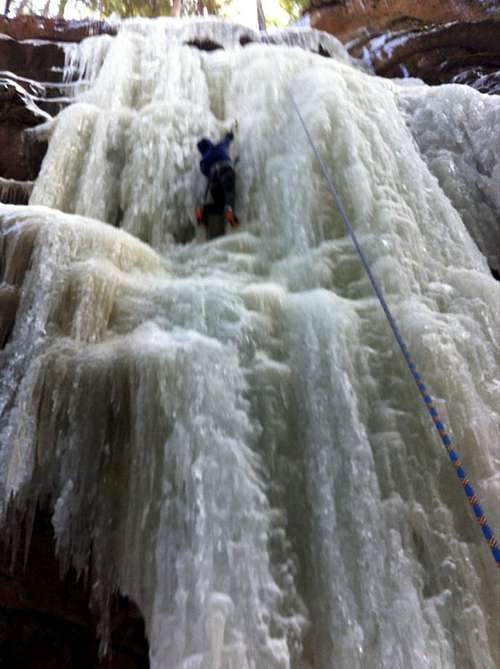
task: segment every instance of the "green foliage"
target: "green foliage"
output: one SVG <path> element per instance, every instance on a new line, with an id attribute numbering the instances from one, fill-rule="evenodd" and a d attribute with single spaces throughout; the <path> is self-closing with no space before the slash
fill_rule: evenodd
<path id="1" fill-rule="evenodd" d="M 98 12 L 103 16 L 109 16 L 114 13 L 124 18 L 129 17 L 138 17 L 179 16 L 202 15 L 206 12 L 210 14 L 218 14 L 223 7 L 228 3 L 228 0 L 81 0 L 86 4 L 94 11 Z"/>
<path id="2" fill-rule="evenodd" d="M 226 5 L 230 4 L 231 0 L 181 0 L 182 9 L 181 13 L 186 16 L 193 15 L 203 15 L 205 11 L 209 14 L 218 15 Z"/>
<path id="3" fill-rule="evenodd" d="M 170 0 L 91 0 L 87 3 L 92 10 L 96 11 L 103 16 L 109 16 L 112 14 L 117 14 L 122 17 L 137 17 L 139 16 L 152 17 L 171 14 L 172 6 Z"/>
<path id="4" fill-rule="evenodd" d="M 280 4 L 283 9 L 290 15 L 292 19 L 297 19 L 301 15 L 303 11 L 309 8 L 311 3 L 310 0 L 280 0 Z"/>

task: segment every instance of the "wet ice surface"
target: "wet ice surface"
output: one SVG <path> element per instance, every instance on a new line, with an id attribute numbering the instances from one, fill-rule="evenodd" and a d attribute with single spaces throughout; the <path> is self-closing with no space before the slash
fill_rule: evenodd
<path id="1" fill-rule="evenodd" d="M 339 59 L 325 59 L 291 47 L 253 45 L 209 54 L 165 41 L 165 24 L 141 22 L 112 37 L 84 41 L 79 66 L 93 82 L 80 100 L 59 115 L 31 203 L 37 207 L 1 207 L 4 292 L 18 288 L 20 298 L 14 330 L 0 360 L 0 486 L 2 506 L 12 492 L 20 509 L 49 492 L 60 560 L 86 572 L 92 559 L 92 598 L 102 612 L 102 632 L 106 637 L 106 605 L 115 587 L 135 600 L 145 617 L 154 669 L 280 669 L 494 667 L 498 661 L 498 581 L 491 558 L 411 382 L 323 182 L 288 95 L 293 91 L 409 346 L 453 434 L 495 529 L 499 530 L 498 371 L 499 290 L 462 220 L 475 201 L 484 221 L 493 204 L 484 198 L 485 169 L 467 172 L 470 188 L 461 210 L 453 189 L 438 183 L 432 151 L 441 144 L 462 175 L 461 150 L 493 174 L 495 169 L 478 126 L 494 112 L 478 93 L 461 88 L 460 99 L 469 110 L 471 142 L 449 130 L 456 122 L 439 89 L 401 87 L 366 75 Z M 197 167 L 196 142 L 203 133 L 217 139 L 235 118 L 240 124 L 232 155 L 240 155 L 237 204 L 243 230 L 207 244 L 200 235 L 186 247 L 173 240 L 190 223 L 204 186 Z M 425 113 L 435 115 L 435 134 L 423 133 Z M 218 24 L 212 38 L 224 38 Z"/>

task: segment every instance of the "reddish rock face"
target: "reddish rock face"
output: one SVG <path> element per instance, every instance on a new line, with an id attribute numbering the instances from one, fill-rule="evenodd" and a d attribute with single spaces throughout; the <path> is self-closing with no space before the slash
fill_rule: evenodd
<path id="1" fill-rule="evenodd" d="M 65 105 L 64 101 L 47 99 L 45 90 L 39 95 L 27 92 L 35 87 L 29 80 L 22 81 L 10 74 L 0 72 L 0 202 L 17 204 L 27 202 L 27 194 L 32 190 L 27 184 L 37 177 L 47 149 L 47 143 L 43 135 L 29 132 L 31 129 L 47 121 Z M 7 180 L 16 180 L 16 183 L 7 183 Z"/>
<path id="2" fill-rule="evenodd" d="M 471 22 L 491 17 L 495 12 L 496 0 L 367 0 L 312 0 L 309 14 L 312 27 L 332 33 L 345 43 L 362 34 L 408 29 L 431 24 L 442 24 L 456 21 Z"/>
<path id="3" fill-rule="evenodd" d="M 22 126 L 27 127 L 31 127 L 49 120 L 50 116 L 36 105 L 35 98 L 19 83 L 19 79 L 8 76 L 0 77 L 0 123 L 3 124 L 9 123 L 13 124 L 17 123 Z"/>
<path id="4" fill-rule="evenodd" d="M 47 148 L 47 144 L 43 141 L 39 142 L 25 134 L 23 127 L 18 127 L 10 125 L 4 125 L 0 123 L 0 177 L 7 179 L 13 179 L 24 182 L 33 180 L 37 176 Z"/>
<path id="5" fill-rule="evenodd" d="M 390 77 L 402 77 L 409 76 L 421 78 L 428 84 L 455 83 L 467 84 L 485 93 L 500 94 L 500 20 L 491 19 L 472 23 L 457 22 L 443 26 L 433 26 L 417 30 L 389 33 L 366 40 L 360 40 L 351 46 L 352 56 L 369 58 L 377 74 Z"/>
<path id="6" fill-rule="evenodd" d="M 47 147 L 46 142 L 37 140 L 35 136 L 26 131 L 54 117 L 69 101 L 62 84 L 65 57 L 64 43 L 80 41 L 88 36 L 103 33 L 114 34 L 117 28 L 101 21 L 68 21 L 25 15 L 11 19 L 0 15 L 0 180 L 0 202 L 16 203 L 24 200 L 30 189 L 28 183 L 37 177 Z M 15 179 L 16 183 L 5 181 Z"/>
<path id="7" fill-rule="evenodd" d="M 0 188 L 0 201 L 17 203 L 20 193 L 27 192 L 22 183 L 35 179 L 38 174 L 47 146 L 45 141 L 40 141 L 28 130 L 49 120 L 65 105 L 64 93 L 58 88 L 62 81 L 65 56 L 62 45 L 53 41 L 33 40 L 24 37 L 38 37 L 42 34 L 58 34 L 54 27 L 57 22 L 40 20 L 35 17 L 24 16 L 17 19 L 0 18 L 0 178 L 19 181 L 19 187 Z M 83 38 L 88 35 L 88 27 L 75 32 Z M 16 39 L 11 35 L 16 35 L 23 39 Z"/>
<path id="8" fill-rule="evenodd" d="M 62 75 L 62 69 L 64 65 L 64 50 L 58 43 L 25 40 L 19 41 L 4 34 L 0 34 L 0 69 L 4 71 L 10 71 L 19 76 L 47 82 L 61 81 Z"/>
<path id="9" fill-rule="evenodd" d="M 68 21 L 61 19 L 55 19 L 29 15 L 23 15 L 12 19 L 5 16 L 0 16 L 0 33 L 19 40 L 34 40 L 32 39 L 60 42 L 78 42 L 89 36 L 106 33 L 111 34 L 116 34 L 116 28 L 108 23 L 101 21 Z"/>
<path id="10" fill-rule="evenodd" d="M 322 7 L 310 11 L 309 17 L 312 26 L 333 34 L 346 44 L 351 54 L 370 63 L 377 74 L 390 77 L 414 77 L 423 79 L 426 83 L 435 84 L 452 82 L 468 84 L 485 93 L 500 93 L 500 8 L 495 1 L 461 0 L 446 3 L 439 0 L 393 0 L 375 1 L 346 0 L 337 2 L 321 2 L 311 3 Z"/>
<path id="11" fill-rule="evenodd" d="M 46 142 L 40 142 L 26 134 L 26 130 L 45 122 L 50 119 L 50 115 L 39 108 L 34 97 L 14 77 L 0 76 L 0 176 L 4 178 L 13 179 L 24 181 L 33 179 L 37 175 L 46 150 Z"/>

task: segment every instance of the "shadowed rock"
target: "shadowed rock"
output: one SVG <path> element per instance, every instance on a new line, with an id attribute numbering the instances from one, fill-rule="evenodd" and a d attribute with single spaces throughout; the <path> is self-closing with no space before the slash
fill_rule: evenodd
<path id="1" fill-rule="evenodd" d="M 0 16 L 0 32 L 18 40 L 41 40 L 63 42 L 78 42 L 89 36 L 101 34 L 116 34 L 118 28 L 104 21 L 86 20 L 78 21 L 44 17 L 32 15 L 23 15 L 15 18 L 9 18 L 5 16 Z"/>
<path id="2" fill-rule="evenodd" d="M 239 40 L 241 46 L 246 46 L 255 42 L 255 41 L 251 36 L 247 35 L 242 35 Z"/>
<path id="3" fill-rule="evenodd" d="M 51 42 L 41 42 L 28 40 L 19 41 L 4 34 L 0 34 L 0 69 L 14 71 L 16 75 L 40 81 L 55 82 L 61 81 L 65 58 L 64 51 L 61 45 Z"/>
<path id="4" fill-rule="evenodd" d="M 22 182 L 30 181 L 36 178 L 46 151 L 46 142 L 26 131 L 48 121 L 72 100 L 66 93 L 73 86 L 62 82 L 65 55 L 63 45 L 54 42 L 35 40 L 19 40 L 0 32 L 0 178 Z M 45 20 L 37 21 L 35 17 L 19 17 L 19 19 L 8 19 L 0 16 L 0 29 L 23 37 L 29 34 L 41 35 L 34 30 L 48 25 Z M 3 188 L 1 198 L 3 202 L 19 203 L 19 199 L 23 200 L 23 192 L 9 184 L 7 189 Z"/>
<path id="5" fill-rule="evenodd" d="M 60 567 L 55 557 L 55 542 L 49 512 L 37 510 L 35 518 L 30 548 L 25 565 L 24 544 L 30 532 L 27 524 L 17 523 L 23 530 L 16 545 L 7 546 L 4 536 L 0 541 L 0 554 L 10 556 L 13 549 L 13 558 L 0 563 L 0 656 L 3 666 L 13 669 L 145 669 L 149 668 L 148 645 L 144 635 L 144 623 L 140 612 L 133 602 L 116 593 L 111 604 L 111 634 L 109 655 L 100 661 L 98 655 L 97 620 L 88 607 L 92 575 L 79 578 L 72 569 L 63 579 L 60 575 Z"/>
<path id="6" fill-rule="evenodd" d="M 4 75 L 0 80 L 0 177 L 24 181 L 34 179 L 37 175 L 46 150 L 46 143 L 37 141 L 33 136 L 27 135 L 25 131 L 50 120 L 51 116 L 39 107 L 35 99 L 19 82 Z M 31 90 L 37 90 L 36 84 L 32 83 Z"/>
<path id="7" fill-rule="evenodd" d="M 9 204 L 27 204 L 33 187 L 33 181 L 22 181 L 11 179 L 7 179 L 0 177 L 0 203 Z"/>
<path id="8" fill-rule="evenodd" d="M 492 17 L 499 11 L 495 0 L 455 0 L 451 3 L 440 0 L 358 0 L 312 0 L 310 4 L 311 8 L 308 14 L 312 27 L 332 33 L 345 43 L 363 36 L 368 37 L 388 31 L 410 30 L 430 24 L 438 25 L 456 21 L 470 22 Z"/>
<path id="9" fill-rule="evenodd" d="M 186 44 L 188 46 L 194 47 L 204 51 L 213 51 L 223 49 L 224 47 L 216 42 L 207 38 L 208 39 L 195 39 L 187 41 Z"/>
<path id="10" fill-rule="evenodd" d="M 454 83 L 467 84 L 485 93 L 500 93 L 500 11 L 495 1 L 459 0 L 450 4 L 431 0 L 422 3 L 415 0 L 388 0 L 384 2 L 348 0 L 334 2 L 311 2 L 312 8 L 308 14 L 312 26 L 331 33 L 344 42 L 352 55 L 369 63 L 377 74 L 390 77 L 417 77 L 429 84 Z"/>
<path id="11" fill-rule="evenodd" d="M 434 26 L 412 31 L 387 33 L 351 44 L 351 54 L 369 60 L 377 74 L 392 77 L 410 76 L 420 78 L 430 84 L 453 83 L 466 83 L 483 92 L 493 93 L 498 91 L 500 79 L 500 20 L 490 19 L 474 23 L 464 23 L 460 22 L 438 27 Z"/>
<path id="12" fill-rule="evenodd" d="M 40 109 L 37 105 L 34 98 L 19 82 L 6 76 L 0 79 L 0 124 L 17 124 L 23 127 L 32 127 L 51 119 L 50 115 Z"/>

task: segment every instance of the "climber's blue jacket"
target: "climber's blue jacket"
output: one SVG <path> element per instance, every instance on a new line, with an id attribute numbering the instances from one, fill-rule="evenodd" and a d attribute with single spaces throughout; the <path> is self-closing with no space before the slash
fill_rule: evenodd
<path id="1" fill-rule="evenodd" d="M 231 162 L 229 151 L 229 146 L 234 137 L 233 133 L 231 132 L 226 134 L 223 140 L 217 144 L 214 145 L 209 139 L 203 138 L 198 142 L 197 147 L 202 155 L 200 166 L 201 172 L 207 177 L 209 177 L 211 169 L 216 163 L 223 162 Z"/>

